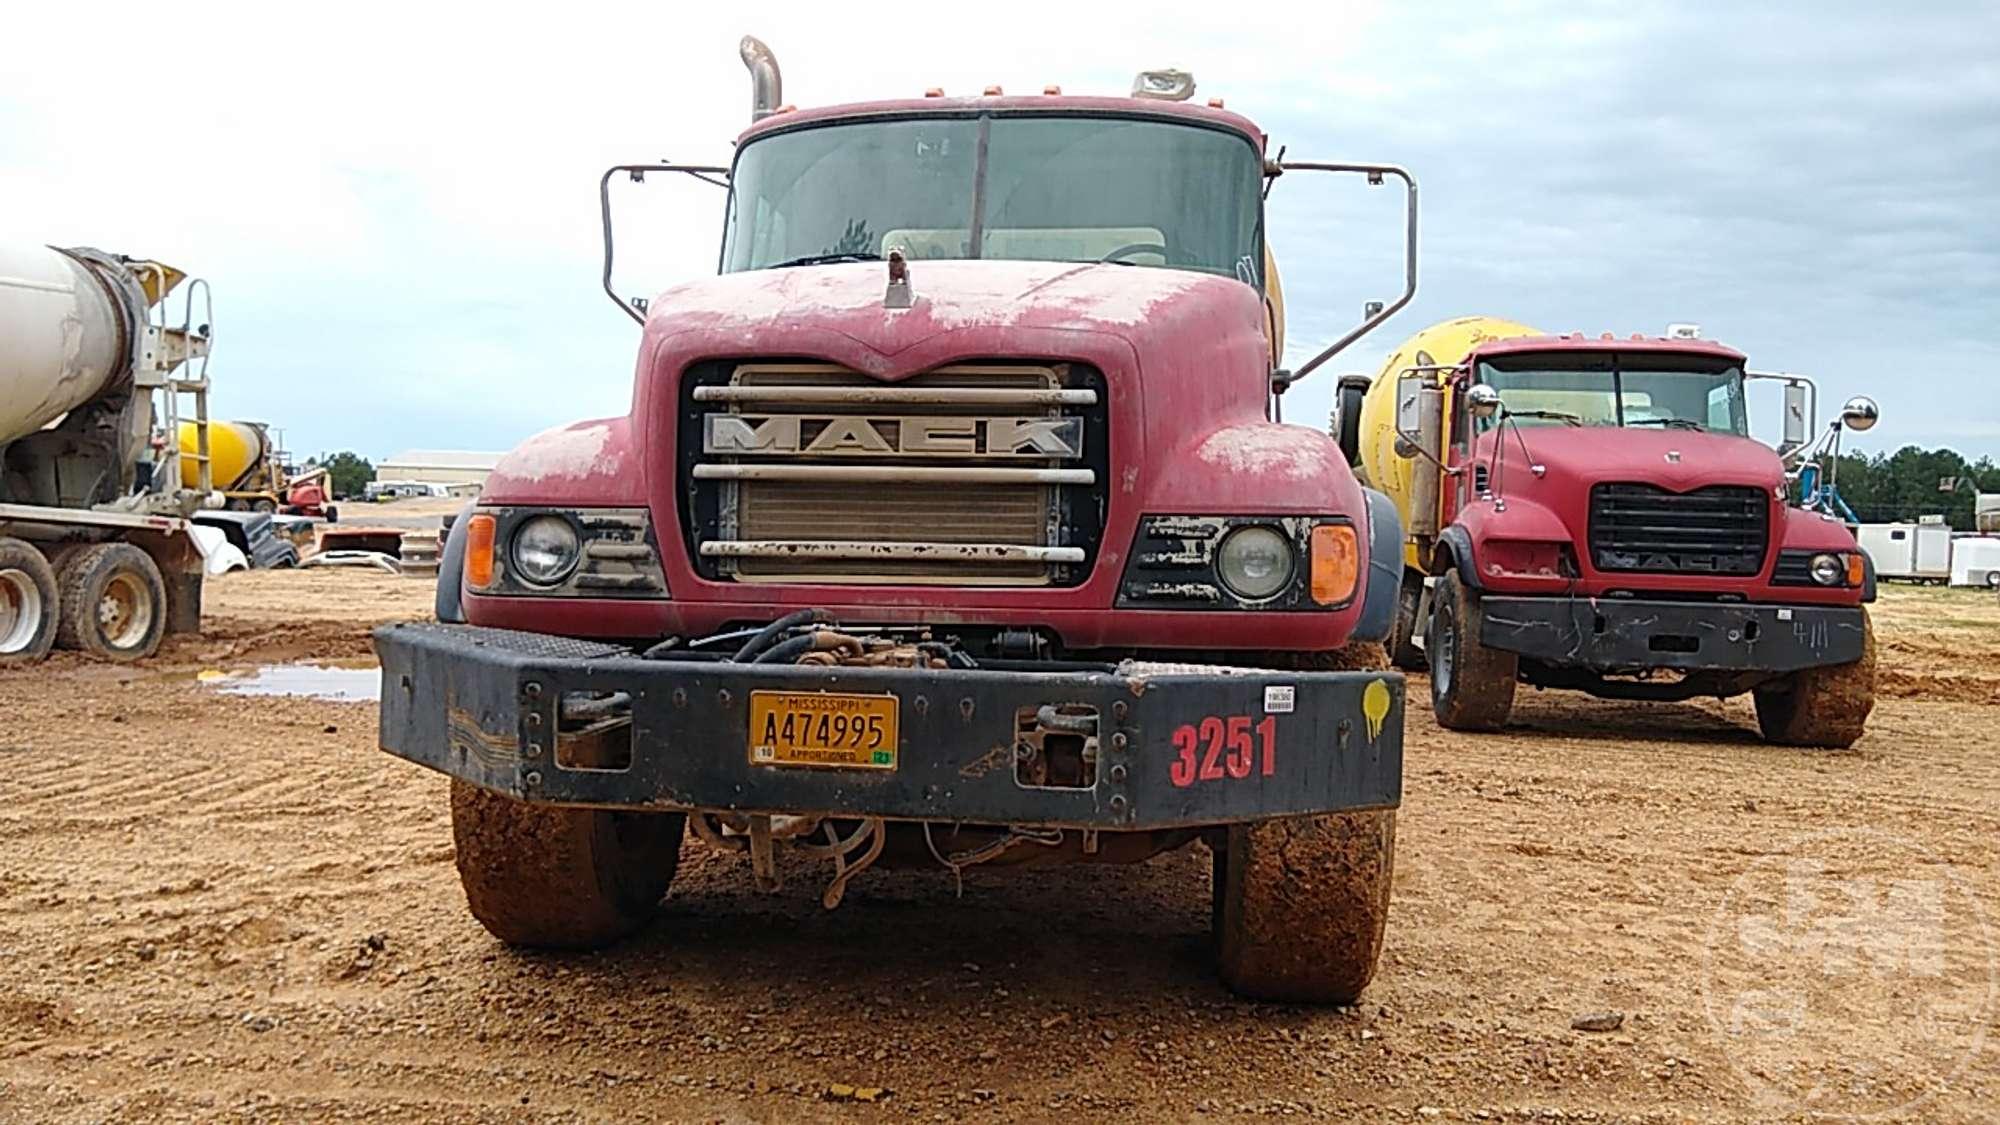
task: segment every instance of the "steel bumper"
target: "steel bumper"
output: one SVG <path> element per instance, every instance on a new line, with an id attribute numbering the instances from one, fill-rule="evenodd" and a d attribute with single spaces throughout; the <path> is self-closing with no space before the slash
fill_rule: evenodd
<path id="1" fill-rule="evenodd" d="M 519 799 L 565 805 L 704 809 L 1126 830 L 1179 827 L 1398 805 L 1400 801 L 1404 684 L 1397 673 L 1241 670 L 1202 665 L 1126 665 L 1116 671 L 909 670 L 643 660 L 621 646 L 465 625 L 398 624 L 376 630 L 382 669 L 380 744 L 394 755 Z M 895 696 L 900 734 L 893 770 L 759 765 L 750 756 L 749 702 L 752 691 L 843 692 Z M 1015 767 L 1021 728 L 1046 703 L 1096 711 L 1094 784 L 1078 788 L 1024 784 Z M 614 769 L 566 767 L 555 741 L 562 698 L 611 691 L 630 695 L 629 759 Z"/>
<path id="2" fill-rule="evenodd" d="M 1747 603 L 1692 603 L 1622 599 L 1487 596 L 1481 599 L 1481 642 L 1487 646 L 1513 652 L 1551 665 L 1613 671 L 1659 668 L 1693 671 L 1789 671 L 1854 662 L 1862 656 L 1866 626 L 1864 612 L 1860 607 L 1787 606 Z"/>

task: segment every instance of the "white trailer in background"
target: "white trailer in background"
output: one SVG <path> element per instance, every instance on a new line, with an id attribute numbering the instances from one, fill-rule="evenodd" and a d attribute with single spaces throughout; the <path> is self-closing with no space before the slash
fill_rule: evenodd
<path id="1" fill-rule="evenodd" d="M 1869 556 L 1879 579 L 1944 583 L 1951 575 L 1952 532 L 1942 521 L 1932 522 L 1927 518 L 1917 523 L 1862 524 L 1857 529 L 1857 542 Z"/>
<path id="2" fill-rule="evenodd" d="M 2000 588 L 2000 537 L 1968 536 L 1953 540 L 1950 578 L 1949 585 Z"/>

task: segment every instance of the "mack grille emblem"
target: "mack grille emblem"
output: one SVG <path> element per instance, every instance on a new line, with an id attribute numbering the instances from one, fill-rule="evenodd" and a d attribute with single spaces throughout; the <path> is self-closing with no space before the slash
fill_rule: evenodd
<path id="1" fill-rule="evenodd" d="M 1084 454 L 1081 418 L 1015 417 L 710 414 L 704 419 L 704 452 L 717 455 L 840 456 L 967 456 L 1076 459 Z"/>

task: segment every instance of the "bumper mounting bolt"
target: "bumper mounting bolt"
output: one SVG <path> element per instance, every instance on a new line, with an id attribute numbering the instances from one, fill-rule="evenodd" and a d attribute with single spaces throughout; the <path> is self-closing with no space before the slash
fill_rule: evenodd
<path id="1" fill-rule="evenodd" d="M 681 688 L 675 688 L 672 694 L 672 701 L 674 706 L 678 709 L 685 709 L 688 701 L 685 690 Z"/>
<path id="2" fill-rule="evenodd" d="M 1117 732 L 1112 735 L 1111 744 L 1112 750 L 1121 752 L 1127 749 L 1129 743 L 1128 736 L 1122 732 Z"/>
<path id="3" fill-rule="evenodd" d="M 1113 715 L 1115 720 L 1122 722 L 1127 718 L 1129 710 L 1128 706 L 1123 700 L 1113 702 Z"/>
<path id="4" fill-rule="evenodd" d="M 542 775 L 537 771 L 529 771 L 523 779 L 525 788 L 539 788 L 542 782 Z"/>
<path id="5" fill-rule="evenodd" d="M 542 693 L 542 685 L 537 681 L 530 681 L 523 685 L 522 692 L 525 698 L 532 699 L 536 699 L 540 697 Z"/>
<path id="6" fill-rule="evenodd" d="M 1124 765 L 1120 764 L 1112 767 L 1109 772 L 1110 779 L 1115 783 L 1122 783 L 1126 780 L 1127 774 L 1127 770 Z"/>

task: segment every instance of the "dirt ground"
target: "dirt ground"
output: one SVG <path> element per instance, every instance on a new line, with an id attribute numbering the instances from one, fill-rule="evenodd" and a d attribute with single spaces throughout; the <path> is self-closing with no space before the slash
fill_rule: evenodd
<path id="1" fill-rule="evenodd" d="M 374 705 L 222 694 L 215 676 L 293 660 L 365 663 L 370 624 L 425 614 L 429 586 L 372 572 L 234 574 L 210 585 L 208 630 L 136 668 L 90 664 L 68 654 L 0 683 L 0 1121 L 1205 1120 L 1250 1115 L 1361 1120 L 1764 1120 L 1876 1111 L 1924 1121 L 1993 1120 L 2000 1090 L 2000 1009 L 1992 990 L 2000 907 L 2000 606 L 1988 594 L 1892 589 L 1877 608 L 1883 691 L 1868 734 L 1852 752 L 1803 752 L 1760 743 L 1749 702 L 1629 705 L 1524 691 L 1513 728 L 1498 736 L 1445 735 L 1430 722 L 1423 681 L 1413 677 L 1393 914 L 1381 973 L 1358 1006 L 1325 1010 L 1246 1004 L 1221 989 L 1208 965 L 1208 855 L 1198 847 L 1135 868 L 968 874 L 961 898 L 945 873 L 867 873 L 830 914 L 803 871 L 776 897 L 754 892 L 743 860 L 690 846 L 660 923 L 624 948 L 593 955 L 521 955 L 500 947 L 466 915 L 455 875 L 443 780 L 376 751 Z"/>

